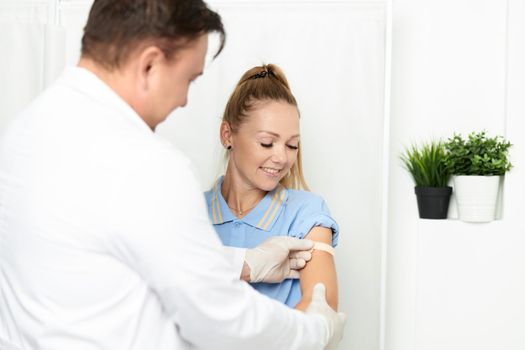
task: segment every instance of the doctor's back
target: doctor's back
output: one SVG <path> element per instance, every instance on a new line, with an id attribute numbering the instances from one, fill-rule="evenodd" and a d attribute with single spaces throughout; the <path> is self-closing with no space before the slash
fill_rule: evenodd
<path id="1" fill-rule="evenodd" d="M 163 204 L 147 202 L 155 198 L 146 193 L 154 187 L 147 179 L 154 171 L 161 175 L 164 165 L 170 162 L 181 169 L 181 178 L 172 181 L 185 181 L 187 164 L 186 159 L 156 137 L 136 115 L 91 73 L 76 67 L 68 70 L 57 83 L 37 99 L 15 120 L 2 137 L 0 155 L 0 346 L 4 337 L 33 348 L 64 349 L 117 348 L 123 344 L 110 342 L 129 339 L 126 349 L 174 349 L 180 340 L 173 324 L 167 320 L 159 300 L 144 281 L 148 276 L 139 276 L 133 251 L 122 238 L 127 234 L 142 234 L 136 230 L 155 230 L 155 222 L 148 223 L 139 216 L 154 220 L 143 207 L 147 205 L 159 206 Z M 143 244 L 156 244 L 144 237 Z M 177 273 L 175 266 L 171 273 Z"/>

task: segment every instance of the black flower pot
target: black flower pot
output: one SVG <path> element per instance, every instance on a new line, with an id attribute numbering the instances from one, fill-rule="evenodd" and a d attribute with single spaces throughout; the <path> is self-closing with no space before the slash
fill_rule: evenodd
<path id="1" fill-rule="evenodd" d="M 417 198 L 419 217 L 425 219 L 446 219 L 448 211 L 452 187 L 415 187 L 415 191 Z"/>

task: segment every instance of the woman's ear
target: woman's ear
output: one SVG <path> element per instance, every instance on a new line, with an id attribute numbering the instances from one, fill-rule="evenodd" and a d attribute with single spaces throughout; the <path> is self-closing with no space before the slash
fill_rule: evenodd
<path id="1" fill-rule="evenodd" d="M 230 126 L 226 121 L 222 121 L 221 123 L 220 130 L 220 138 L 221 142 L 225 149 L 230 149 L 233 147 L 232 142 L 233 142 L 232 138 L 232 134 L 233 134 Z"/>

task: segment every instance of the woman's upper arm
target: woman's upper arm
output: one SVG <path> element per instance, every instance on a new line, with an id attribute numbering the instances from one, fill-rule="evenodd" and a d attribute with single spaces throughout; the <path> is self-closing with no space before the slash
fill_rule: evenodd
<path id="1" fill-rule="evenodd" d="M 312 258 L 300 272 L 300 282 L 302 295 L 302 299 L 296 308 L 303 310 L 309 305 L 314 284 L 321 282 L 325 284 L 326 288 L 326 298 L 328 303 L 333 309 L 337 310 L 338 302 L 338 296 L 337 279 L 335 267 L 334 258 L 331 254 L 320 250 L 314 250 L 312 253 Z M 319 226 L 314 226 L 304 238 L 316 242 L 320 242 L 332 245 L 332 229 Z"/>

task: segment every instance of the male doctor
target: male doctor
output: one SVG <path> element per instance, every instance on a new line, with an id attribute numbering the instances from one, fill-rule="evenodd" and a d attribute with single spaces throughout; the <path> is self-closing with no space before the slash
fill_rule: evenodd
<path id="1" fill-rule="evenodd" d="M 224 44 L 224 32 L 220 17 L 199 0 L 96 0 L 91 10 L 82 41 L 82 55 L 78 66 L 70 68 L 18 116 L 4 134 L 0 148 L 0 349 L 62 349 L 66 350 L 121 349 L 312 349 L 333 348 L 340 341 L 345 315 L 334 312 L 325 302 L 323 285 L 316 286 L 312 303 L 306 313 L 290 309 L 259 294 L 242 280 L 276 282 L 299 275 L 296 270 L 305 265 L 312 242 L 283 238 L 271 240 L 252 250 L 225 251 L 210 225 L 203 198 L 187 157 L 152 132 L 173 110 L 186 104 L 189 84 L 202 74 L 209 32 L 218 32 Z"/>

